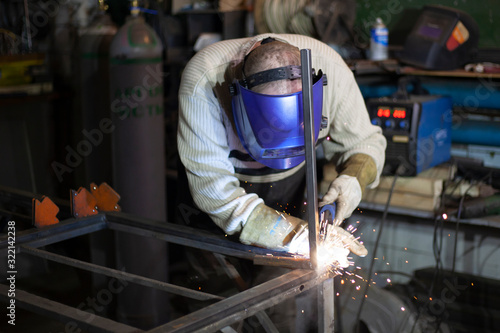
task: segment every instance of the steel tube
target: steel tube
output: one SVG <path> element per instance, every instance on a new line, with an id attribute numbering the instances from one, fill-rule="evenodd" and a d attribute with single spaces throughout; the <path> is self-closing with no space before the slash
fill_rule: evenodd
<path id="1" fill-rule="evenodd" d="M 317 251 L 319 223 L 317 192 L 318 194 L 317 183 L 316 156 L 315 150 L 313 109 L 312 102 L 313 98 L 312 93 L 312 69 L 311 50 L 307 49 L 301 49 L 301 66 L 303 101 L 305 155 L 306 167 L 307 205 L 307 213 L 309 232 L 310 259 L 313 269 L 318 269 L 317 255 Z M 333 282 L 326 285 L 325 281 L 318 289 L 318 328 L 320 332 L 332 332 L 334 322 L 333 289 Z"/>
<path id="2" fill-rule="evenodd" d="M 110 277 L 114 277 L 118 279 L 153 288 L 197 300 L 205 301 L 208 300 L 221 300 L 225 298 L 222 297 L 177 286 L 167 283 L 152 279 L 129 273 L 109 268 L 67 257 L 46 251 L 37 249 L 23 245 L 20 246 L 21 252 L 70 266 L 84 270 L 105 275 Z"/>
<path id="3" fill-rule="evenodd" d="M 286 256 L 286 252 L 280 252 L 246 245 L 225 239 L 206 232 L 181 225 L 168 223 L 162 223 L 121 213 L 106 213 L 109 229 L 127 232 L 142 236 L 161 239 L 172 243 L 209 251 L 243 259 L 253 260 L 256 255 L 264 255 L 271 254 L 277 256 Z"/>
<path id="4" fill-rule="evenodd" d="M 300 50 L 301 58 L 301 70 L 302 84 L 304 128 L 305 157 L 306 167 L 307 216 L 309 231 L 309 236 L 310 258 L 313 268 L 317 269 L 317 244 L 318 240 L 317 231 L 319 227 L 318 216 L 317 189 L 316 155 L 315 150 L 314 128 L 312 98 L 312 71 L 311 50 L 307 49 Z"/>
<path id="5" fill-rule="evenodd" d="M 103 214 L 99 214 L 90 217 L 66 220 L 54 225 L 45 227 L 41 229 L 34 229 L 21 232 L 16 234 L 16 244 L 28 244 L 33 247 L 38 247 L 65 240 L 92 232 L 107 228 L 105 216 Z M 7 235 L 0 237 L 0 251 L 6 249 L 8 245 L 8 238 Z"/>
<path id="6" fill-rule="evenodd" d="M 330 274 L 319 274 L 312 270 L 294 270 L 290 272 L 272 280 L 266 282 L 221 301 L 175 320 L 149 331 L 150 333 L 165 332 L 185 333 L 198 332 L 214 332 L 231 324 L 240 321 L 268 308 L 314 287 L 326 279 L 330 278 Z"/>
<path id="7" fill-rule="evenodd" d="M 87 332 L 97 332 L 101 333 L 108 332 L 139 333 L 143 331 L 131 326 L 125 325 L 106 318 L 101 317 L 89 312 L 72 307 L 29 293 L 16 287 L 15 296 L 15 303 L 17 307 L 45 316 L 66 324 L 67 330 L 76 332 L 83 330 Z M 8 303 L 11 298 L 7 296 L 9 288 L 3 284 L 0 284 L 0 301 Z"/>

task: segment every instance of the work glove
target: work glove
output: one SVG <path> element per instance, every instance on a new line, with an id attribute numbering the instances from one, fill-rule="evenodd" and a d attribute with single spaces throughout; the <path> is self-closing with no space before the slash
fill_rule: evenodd
<path id="1" fill-rule="evenodd" d="M 362 198 L 362 192 L 361 187 L 356 177 L 345 175 L 339 175 L 330 185 L 328 190 L 319 203 L 319 207 L 336 202 L 336 211 L 333 223 L 336 227 L 341 224 L 343 220 L 351 216 L 352 212 L 357 208 Z"/>
<path id="2" fill-rule="evenodd" d="M 279 251 L 285 251 L 305 255 L 309 255 L 309 243 L 308 226 L 307 222 L 295 217 L 281 213 L 263 204 L 259 204 L 250 215 L 240 234 L 240 242 L 244 244 L 257 246 Z M 355 239 L 354 236 L 347 231 L 337 226 L 330 226 L 325 241 L 330 252 L 339 251 L 339 257 L 347 257 L 348 252 L 351 251 L 355 254 L 362 256 L 367 254 L 366 248 Z"/>
<path id="3" fill-rule="evenodd" d="M 336 211 L 333 223 L 336 226 L 341 224 L 343 220 L 351 216 L 353 211 L 357 208 L 362 198 L 363 192 L 367 186 L 375 180 L 377 175 L 377 169 L 373 158 L 365 154 L 354 154 L 344 163 L 338 169 L 339 175 L 330 185 L 328 190 L 319 203 L 319 207 L 336 202 Z"/>

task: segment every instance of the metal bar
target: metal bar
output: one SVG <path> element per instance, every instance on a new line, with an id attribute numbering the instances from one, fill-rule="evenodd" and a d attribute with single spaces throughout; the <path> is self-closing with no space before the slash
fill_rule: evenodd
<path id="1" fill-rule="evenodd" d="M 317 254 L 318 235 L 319 225 L 317 191 L 317 178 L 314 127 L 312 85 L 312 69 L 311 50 L 307 49 L 301 49 L 301 68 L 303 99 L 304 125 L 305 158 L 306 162 L 307 206 L 307 213 L 309 232 L 310 259 L 313 269 L 318 269 Z M 324 284 L 318 287 L 318 328 L 320 332 L 331 332 L 334 324 L 333 289 L 333 283 L 326 285 Z"/>
<path id="2" fill-rule="evenodd" d="M 287 299 L 312 288 L 326 279 L 332 277 L 328 274 L 319 274 L 312 270 L 294 270 L 279 277 L 256 286 L 214 304 L 148 331 L 149 333 L 166 332 L 184 333 L 199 332 L 214 332 L 233 323 L 240 321 L 253 315 L 260 311 L 277 304 Z"/>
<path id="3" fill-rule="evenodd" d="M 230 262 L 226 260 L 226 256 L 220 254 L 214 253 L 213 256 L 217 259 L 218 263 L 222 266 L 225 271 L 227 276 L 232 279 L 237 286 L 239 291 L 241 291 L 249 289 L 248 284 L 244 280 L 236 269 Z M 255 315 L 262 326 L 267 333 L 279 333 L 274 324 L 270 319 L 265 311 L 259 311 Z"/>
<path id="4" fill-rule="evenodd" d="M 129 273 L 109 268 L 67 257 L 46 251 L 37 249 L 23 245 L 21 245 L 20 248 L 22 253 L 26 253 L 35 256 L 56 262 L 91 272 L 98 273 L 108 276 L 118 278 L 116 279 L 127 281 L 141 285 L 154 288 L 178 295 L 202 301 L 211 300 L 221 300 L 225 298 L 223 297 L 193 290 L 152 279 Z"/>
<path id="5" fill-rule="evenodd" d="M 121 231 L 147 237 L 151 237 L 177 244 L 239 258 L 251 260 L 257 255 L 265 255 L 269 254 L 277 256 L 286 256 L 285 252 L 272 251 L 267 249 L 246 245 L 223 238 L 210 233 L 181 225 L 162 222 L 141 218 L 122 213 L 106 213 L 109 228 L 113 230 Z"/>
<path id="6" fill-rule="evenodd" d="M 280 257 L 265 255 L 267 256 L 258 255 L 254 257 L 253 263 L 256 265 L 275 266 L 291 268 L 306 269 L 311 269 L 311 261 L 307 258 L 300 258 Z"/>
<path id="7" fill-rule="evenodd" d="M 0 202 L 15 205 L 16 208 L 25 209 L 30 212 L 32 208 L 32 199 L 36 198 L 37 199 L 42 200 L 43 195 L 38 194 L 9 187 L 0 185 Z M 61 219 L 71 218 L 70 209 L 70 205 L 69 201 L 57 198 L 50 198 L 60 209 L 59 215 Z"/>
<path id="8" fill-rule="evenodd" d="M 318 305 L 319 309 L 323 309 L 323 311 L 318 311 L 318 321 L 319 327 L 324 332 L 334 332 L 334 279 L 330 278 L 321 283 L 318 287 Z"/>
<path id="9" fill-rule="evenodd" d="M 313 112 L 312 97 L 312 71 L 311 50 L 307 49 L 300 50 L 301 58 L 301 74 L 302 82 L 304 129 L 305 155 L 306 169 L 307 215 L 309 230 L 309 236 L 310 258 L 313 268 L 317 269 L 317 246 L 318 238 L 317 231 L 319 227 L 318 216 L 316 161 Z"/>
<path id="10" fill-rule="evenodd" d="M 34 247 L 38 247 L 69 239 L 78 236 L 107 228 L 106 224 L 105 215 L 99 214 L 94 216 L 78 219 L 70 219 L 51 226 L 48 226 L 41 229 L 32 229 L 16 234 L 16 245 L 27 244 Z M 8 247 L 8 238 L 6 234 L 5 236 L 0 237 L 0 251 Z"/>
<path id="11" fill-rule="evenodd" d="M 100 333 L 107 332 L 111 333 L 115 332 L 134 333 L 139 333 L 144 331 L 94 314 L 41 297 L 31 294 L 16 287 L 15 294 L 15 304 L 16 308 L 20 308 L 57 320 L 58 322 L 65 323 L 65 327 L 67 331 L 76 332 L 82 331 L 89 332 L 96 332 Z M 0 300 L 8 304 L 13 299 L 8 297 L 9 287 L 0 283 Z"/>

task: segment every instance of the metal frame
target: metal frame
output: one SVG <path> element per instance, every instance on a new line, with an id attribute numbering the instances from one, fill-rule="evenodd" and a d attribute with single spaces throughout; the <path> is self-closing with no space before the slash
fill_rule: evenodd
<path id="1" fill-rule="evenodd" d="M 214 332 L 256 314 L 263 326 L 269 332 L 276 331 L 262 311 L 270 307 L 318 286 L 321 293 L 329 289 L 333 290 L 333 273 L 327 272 L 319 273 L 313 269 L 309 260 L 296 259 L 283 253 L 245 245 L 212 235 L 203 231 L 185 226 L 141 218 L 122 213 L 103 213 L 79 219 L 70 218 L 52 226 L 18 232 L 16 236 L 16 253 L 37 257 L 96 273 L 168 292 L 195 300 L 214 301 L 211 305 L 157 327 L 147 332 Z M 288 273 L 227 298 L 190 289 L 78 260 L 39 249 L 41 247 L 104 229 L 109 229 L 163 240 L 167 242 L 195 248 L 238 258 L 251 260 L 255 263 L 296 268 Z M 16 306 L 20 308 L 46 316 L 61 322 L 73 322 L 91 332 L 144 332 L 133 327 L 96 315 L 90 323 L 81 314 L 81 310 L 17 289 L 16 294 Z M 8 243 L 6 234 L 0 237 L 0 257 L 6 258 Z M 9 302 L 8 287 L 4 284 L 0 284 L 0 301 Z M 329 312 L 334 309 L 326 306 L 324 310 Z M 319 312 L 320 321 L 325 316 Z"/>
<path id="2" fill-rule="evenodd" d="M 301 61 L 301 73 L 303 97 L 304 129 L 305 158 L 306 166 L 306 191 L 308 200 L 307 213 L 309 232 L 309 237 L 310 257 L 313 269 L 318 269 L 317 256 L 319 242 L 318 237 L 319 224 L 316 158 L 314 119 L 313 115 L 312 66 L 311 49 L 300 49 Z M 333 277 L 324 282 L 318 290 L 318 302 L 317 306 L 319 315 L 318 326 L 319 332 L 334 332 L 334 288 Z"/>

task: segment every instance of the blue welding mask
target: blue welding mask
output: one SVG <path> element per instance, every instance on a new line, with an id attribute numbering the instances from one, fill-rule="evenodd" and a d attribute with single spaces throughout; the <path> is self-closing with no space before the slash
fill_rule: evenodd
<path id="1" fill-rule="evenodd" d="M 305 160 L 303 106 L 303 96 L 302 91 L 290 94 L 280 95 L 268 95 L 255 92 L 249 89 L 259 84 L 282 79 L 299 79 L 301 71 L 300 66 L 287 66 L 254 74 L 243 80 L 235 81 L 232 87 L 232 108 L 237 132 L 244 147 L 253 159 L 273 169 L 289 169 L 295 167 Z M 314 131 L 314 141 L 317 141 L 320 129 L 326 127 L 327 121 L 322 116 L 323 94 L 323 85 L 326 85 L 326 77 L 320 70 L 317 75 L 313 75 L 312 95 Z"/>

